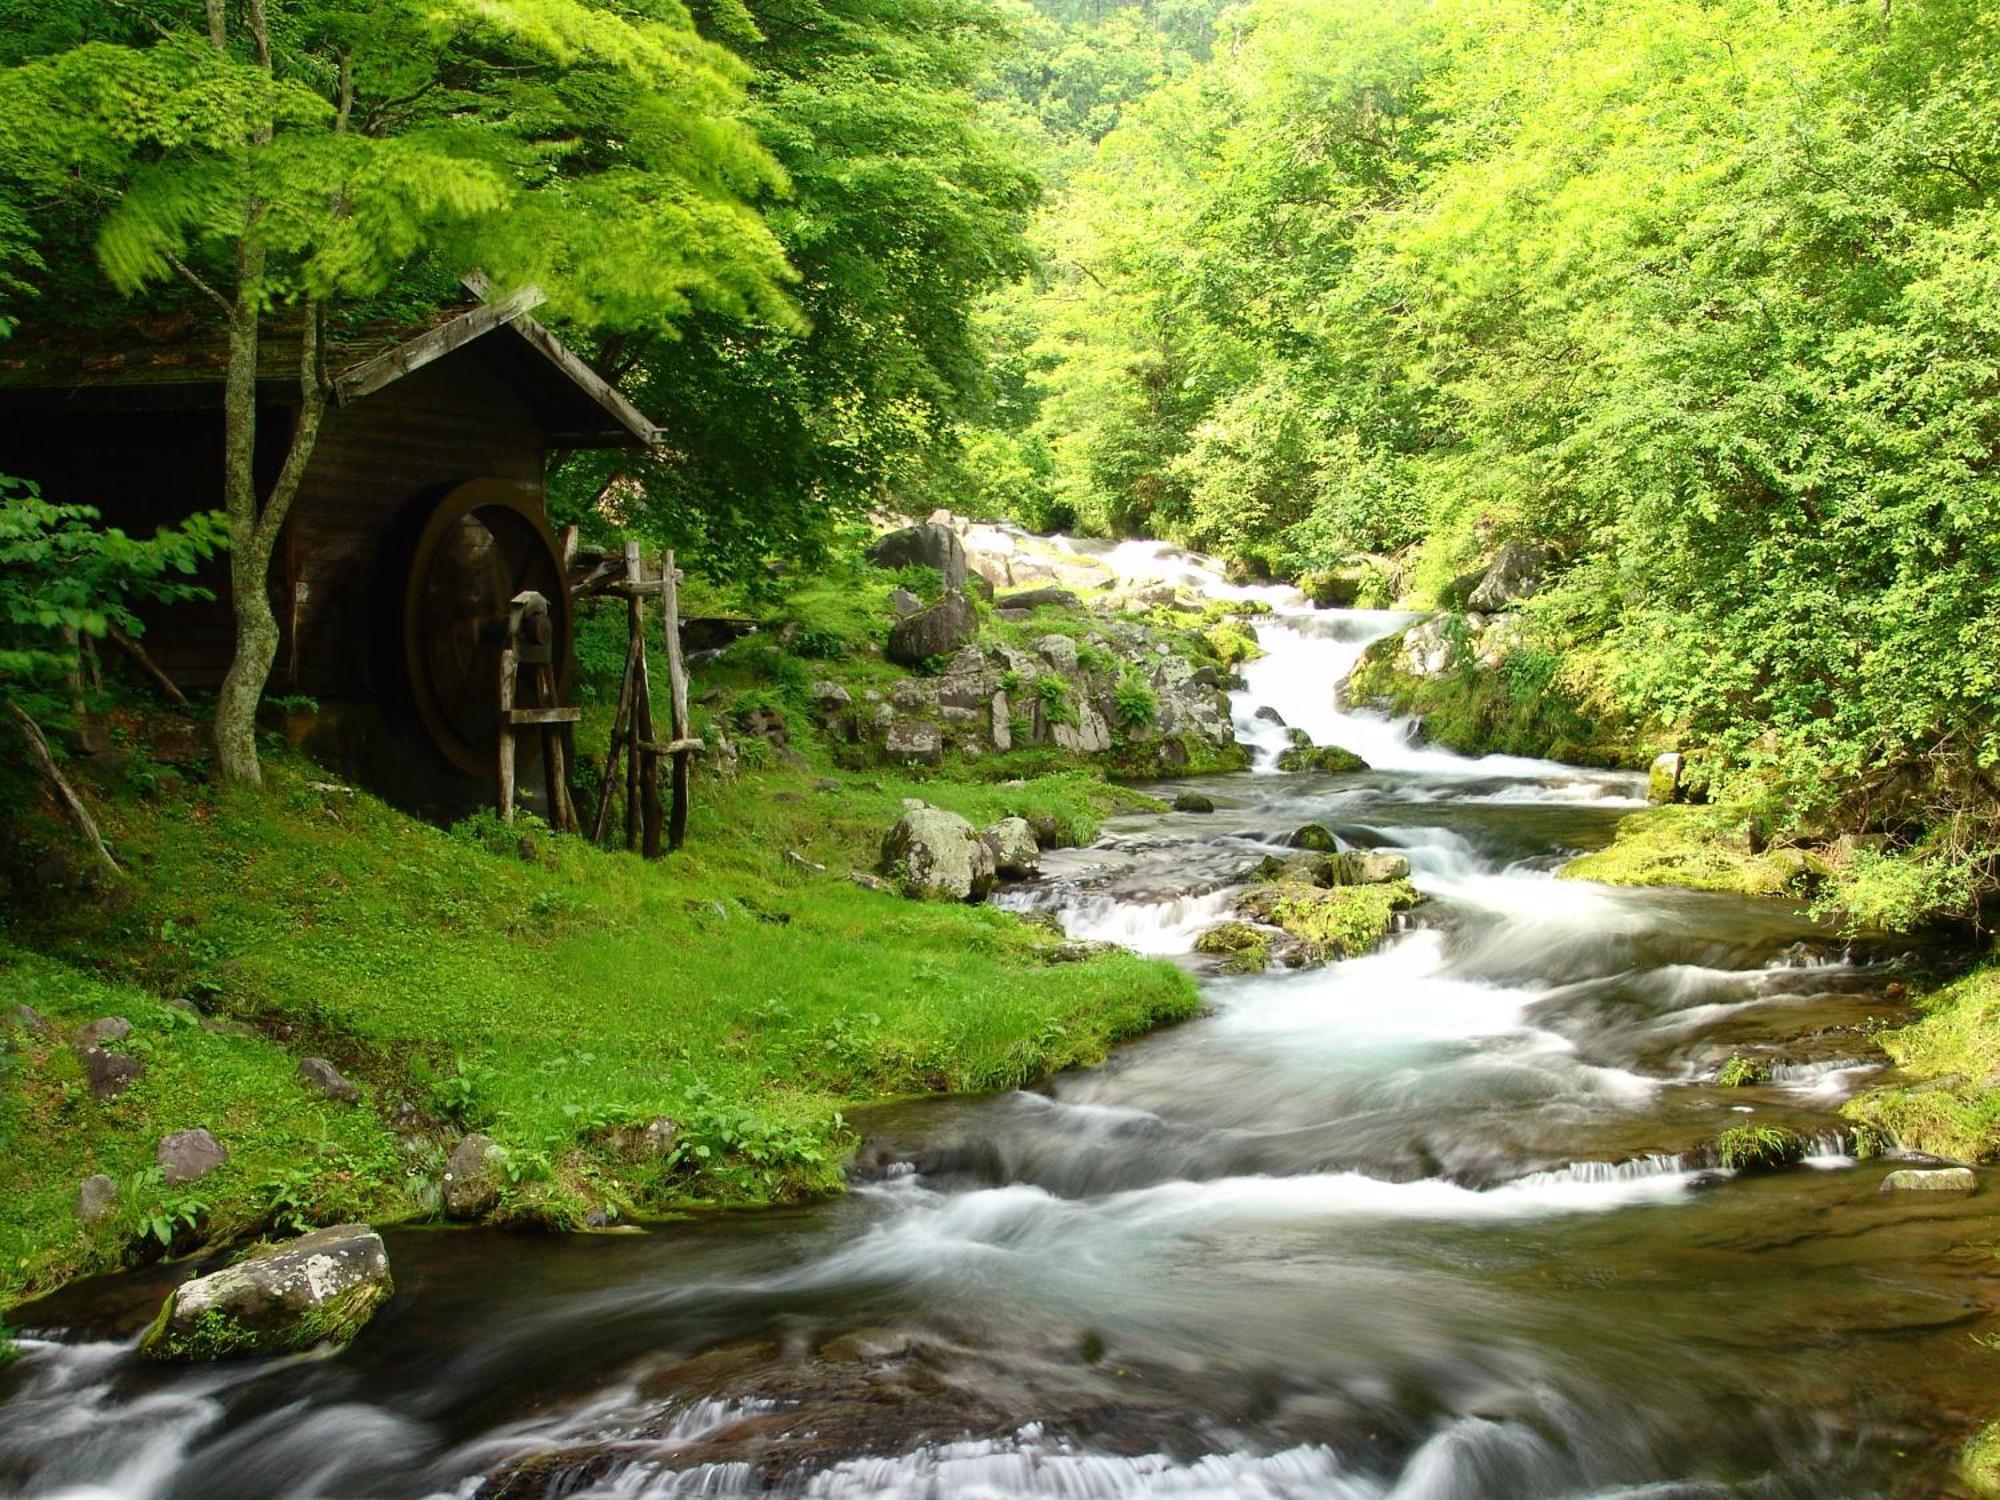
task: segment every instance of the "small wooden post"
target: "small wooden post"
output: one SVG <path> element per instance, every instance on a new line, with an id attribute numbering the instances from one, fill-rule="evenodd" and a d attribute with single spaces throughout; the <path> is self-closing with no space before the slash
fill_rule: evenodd
<path id="1" fill-rule="evenodd" d="M 620 754 L 626 744 L 635 677 L 632 651 L 642 643 L 634 641 L 628 648 L 628 655 L 600 782 L 601 793 L 592 831 L 592 842 L 601 842 L 607 834 L 613 787 L 612 778 L 617 768 Z"/>
<path id="2" fill-rule="evenodd" d="M 498 703 L 499 707 L 498 742 L 498 802 L 503 823 L 512 824 L 515 815 L 516 737 L 512 717 L 515 701 L 518 664 L 516 644 L 510 627 L 499 657 Z"/>
<path id="3" fill-rule="evenodd" d="M 691 791 L 691 735 L 687 680 L 679 631 L 678 598 L 679 575 L 674 552 L 668 549 L 662 556 L 662 590 L 666 656 L 669 681 L 672 752 L 672 800 L 668 834 L 669 848 L 678 851 L 685 841 Z"/>

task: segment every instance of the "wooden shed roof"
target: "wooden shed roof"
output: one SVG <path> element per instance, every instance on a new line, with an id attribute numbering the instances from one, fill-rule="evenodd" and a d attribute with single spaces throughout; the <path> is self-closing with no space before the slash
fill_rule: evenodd
<path id="1" fill-rule="evenodd" d="M 478 353 L 527 387 L 547 420 L 551 445 L 560 448 L 649 447 L 658 440 L 657 430 L 616 386 L 601 377 L 530 313 L 543 299 L 533 287 L 490 301 L 483 280 L 467 279 L 476 302 L 439 309 L 428 318 L 328 331 L 325 355 L 335 400 L 345 405 L 367 399 L 404 377 L 478 340 Z M 0 347 L 0 398 L 103 410 L 219 405 L 227 360 L 227 335 L 217 319 L 180 311 L 142 314 L 84 336 L 63 336 L 27 329 Z M 260 342 L 259 383 L 266 396 L 283 400 L 296 390 L 298 322 L 281 318 L 267 325 Z"/>

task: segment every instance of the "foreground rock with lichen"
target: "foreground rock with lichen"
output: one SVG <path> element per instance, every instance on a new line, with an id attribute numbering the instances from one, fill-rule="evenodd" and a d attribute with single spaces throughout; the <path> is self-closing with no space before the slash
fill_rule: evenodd
<path id="1" fill-rule="evenodd" d="M 239 1356 L 275 1354 L 350 1342 L 394 1291 L 384 1243 L 367 1225 L 349 1224 L 322 1229 L 282 1244 L 262 1248 L 220 1271 L 188 1281 L 175 1289 L 139 1342 L 140 1354 L 159 1362 L 196 1362 Z"/>

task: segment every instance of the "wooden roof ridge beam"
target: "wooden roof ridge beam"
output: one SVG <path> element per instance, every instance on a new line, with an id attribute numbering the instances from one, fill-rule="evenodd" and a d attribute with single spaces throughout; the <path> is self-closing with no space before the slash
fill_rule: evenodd
<path id="1" fill-rule="evenodd" d="M 547 299 L 540 289 L 530 284 L 495 302 L 482 302 L 416 337 L 354 367 L 335 378 L 335 394 L 342 403 L 364 398 L 501 326 L 514 322 Z"/>
<path id="2" fill-rule="evenodd" d="M 662 432 L 611 382 L 602 377 L 545 326 L 524 312 L 507 320 L 512 330 L 574 383 L 644 447 L 659 446 Z M 490 281 L 477 269 L 462 278 L 462 284 L 482 299 L 490 290 Z"/>

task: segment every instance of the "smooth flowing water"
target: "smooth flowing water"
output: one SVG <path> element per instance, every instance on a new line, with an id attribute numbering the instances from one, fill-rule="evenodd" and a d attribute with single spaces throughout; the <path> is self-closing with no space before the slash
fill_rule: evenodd
<path id="1" fill-rule="evenodd" d="M 83 1288 L 43 1308 L 26 1357 L 0 1379 L 0 1496 L 658 1497 L 672 1495 L 1345 1497 L 1349 1500 L 1898 1496 L 1950 1494 L 1951 1446 L 2000 1403 L 1992 1310 L 2000 1292 L 1987 1199 L 1879 1194 L 1884 1164 L 1848 1158 L 1836 1106 L 1880 1064 L 1866 1030 L 1902 969 L 1889 954 L 1848 951 L 1774 903 L 1556 882 L 1562 855 L 1603 841 L 1637 794 L 1633 778 L 1514 760 L 1468 761 L 1409 743 L 1404 726 L 1339 707 L 1334 688 L 1363 645 L 1408 617 L 1311 611 L 1276 593 L 1238 715 L 1259 746 L 1259 770 L 1202 783 L 1218 812 L 1121 819 L 1095 849 L 1062 852 L 1005 903 L 1056 912 L 1070 931 L 1172 956 L 1224 914 L 1246 868 L 1309 819 L 1355 845 L 1401 849 L 1431 901 L 1380 954 L 1318 970 L 1203 980 L 1211 1013 L 1032 1093 L 878 1111 L 853 1195 L 809 1210 L 723 1219 L 639 1236 L 549 1239 L 411 1231 L 390 1236 L 399 1299 L 347 1353 L 183 1373 L 139 1366 L 129 1342 L 162 1293 L 164 1273 Z M 1742 1120 L 1783 1122 L 1815 1137 L 1807 1167 L 1759 1177 L 1701 1169 L 1690 1148 Z M 1344 777 L 1273 775 L 1259 707 L 1369 758 L 1375 771 Z M 1714 1074 L 1737 1051 L 1778 1063 L 1770 1086 L 1723 1090 Z M 1158 576 L 1173 559 L 1148 546 L 1112 553 L 1116 565 Z"/>

